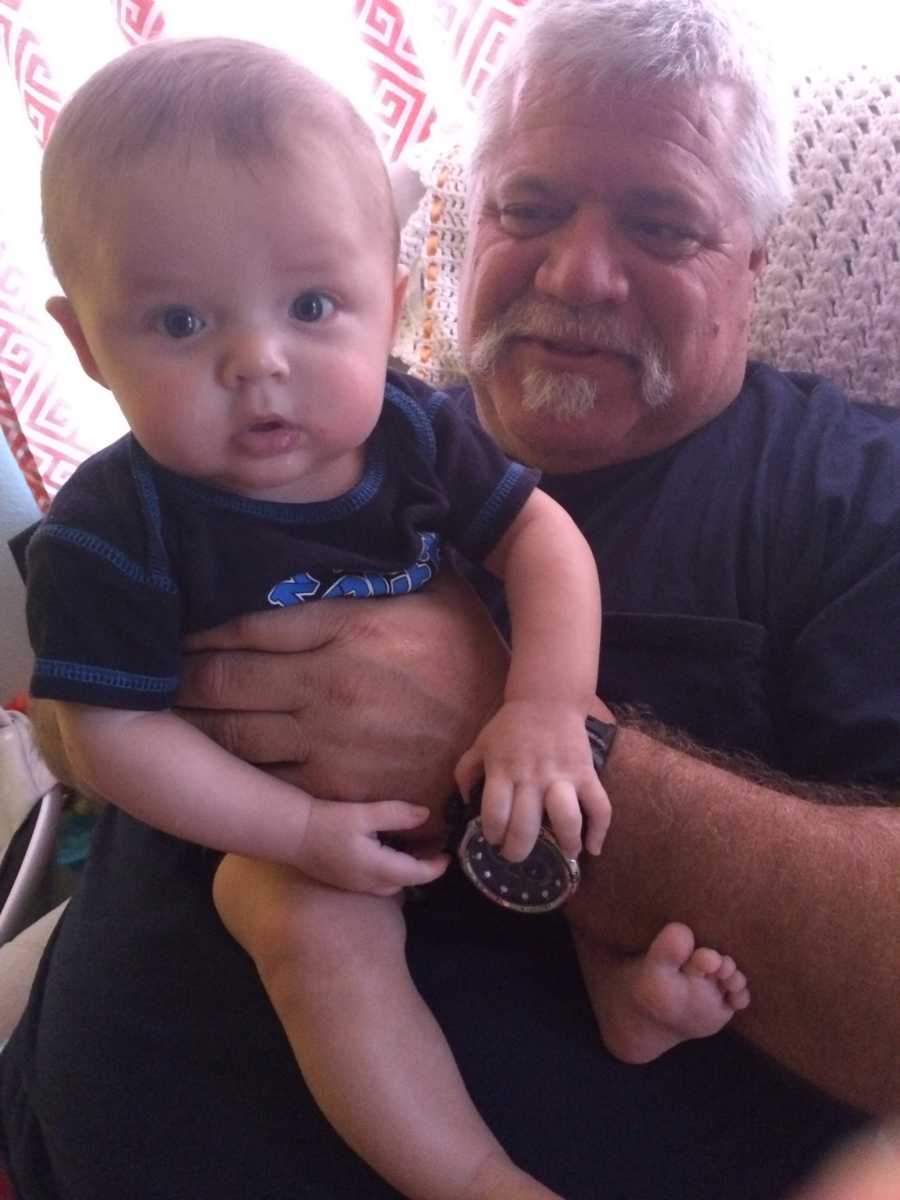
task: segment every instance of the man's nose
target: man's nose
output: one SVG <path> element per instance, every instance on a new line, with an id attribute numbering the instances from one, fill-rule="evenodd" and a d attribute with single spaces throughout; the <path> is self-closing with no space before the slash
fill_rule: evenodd
<path id="1" fill-rule="evenodd" d="M 287 379 L 289 372 L 289 363 L 280 339 L 269 331 L 258 329 L 247 329 L 232 334 L 228 339 L 221 362 L 220 371 L 223 386 L 233 388 L 250 383 Z"/>
<path id="2" fill-rule="evenodd" d="M 549 235 L 547 252 L 535 274 L 535 286 L 538 292 L 570 305 L 621 304 L 628 296 L 628 277 L 621 257 L 619 239 L 608 215 L 582 208 Z"/>

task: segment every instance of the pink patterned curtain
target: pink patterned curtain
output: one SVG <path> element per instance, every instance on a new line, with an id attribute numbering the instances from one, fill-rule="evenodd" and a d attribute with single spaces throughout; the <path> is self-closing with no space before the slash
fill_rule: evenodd
<path id="1" fill-rule="evenodd" d="M 261 0 L 239 5 L 207 0 L 70 0 L 52 6 L 44 0 L 0 0 L 0 120 L 4 185 L 0 186 L 0 427 L 39 504 L 44 507 L 80 461 L 119 434 L 124 427 L 108 396 L 86 379 L 42 306 L 56 288 L 42 249 L 39 224 L 38 182 L 41 155 L 60 107 L 70 92 L 103 62 L 132 46 L 165 35 L 232 34 L 271 42 L 291 51 L 344 88 L 373 125 L 389 163 L 429 135 L 436 122 L 453 126 L 489 76 L 508 31 L 526 0 L 294 0 L 289 6 Z"/>

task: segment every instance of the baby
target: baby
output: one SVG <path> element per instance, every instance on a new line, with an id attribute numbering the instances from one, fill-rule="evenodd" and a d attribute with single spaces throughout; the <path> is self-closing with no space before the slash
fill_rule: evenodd
<path id="1" fill-rule="evenodd" d="M 65 748 L 77 778 L 138 820 L 225 855 L 220 873 L 234 854 L 288 867 L 300 936 L 291 1004 L 277 1009 L 310 1090 L 339 1133 L 398 1190 L 415 1198 L 546 1197 L 552 1193 L 515 1167 L 476 1113 L 441 1032 L 407 974 L 399 892 L 441 876 L 448 856 L 416 857 L 378 837 L 416 829 L 428 812 L 405 802 L 339 803 L 312 796 L 230 755 L 172 713 L 182 637 L 244 612 L 326 598 L 399 595 L 424 586 L 437 570 L 443 544 L 505 580 L 514 644 L 503 704 L 462 760 L 456 778 L 465 791 L 483 775 L 482 819 L 486 836 L 512 861 L 527 857 L 546 814 L 566 856 L 600 852 L 609 819 L 609 803 L 592 763 L 584 721 L 594 697 L 600 628 L 599 588 L 591 553 L 567 515 L 536 487 L 536 473 L 506 460 L 490 438 L 439 393 L 385 370 L 404 287 L 389 187 L 380 154 L 366 125 L 341 96 L 289 57 L 250 43 L 208 39 L 152 44 L 129 52 L 94 75 L 63 109 L 46 152 L 43 173 L 44 227 L 49 256 L 65 293 L 47 302 L 88 375 L 112 391 L 133 432 L 86 462 L 62 489 L 28 549 L 29 625 L 36 656 L 32 693 L 56 700 Z M 698 1033 L 718 1029 L 744 1001 L 743 977 L 720 963 L 700 971 L 693 956 L 674 971 L 716 1014 Z M 609 1013 L 647 1024 L 633 1009 L 634 970 L 664 976 L 650 956 L 602 985 Z M 693 1006 L 680 1003 L 674 1041 L 697 1034 Z"/>

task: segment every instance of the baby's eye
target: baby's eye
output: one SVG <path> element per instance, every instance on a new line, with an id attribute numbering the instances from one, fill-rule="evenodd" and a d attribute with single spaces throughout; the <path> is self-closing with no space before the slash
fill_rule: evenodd
<path id="1" fill-rule="evenodd" d="M 303 322 L 312 323 L 317 322 L 330 315 L 334 310 L 334 303 L 326 296 L 317 292 L 305 292 L 295 298 L 291 306 L 291 315 L 296 319 Z"/>
<path id="2" fill-rule="evenodd" d="M 195 312 L 183 306 L 171 306 L 163 311 L 157 319 L 157 327 L 168 336 L 174 339 L 184 339 L 192 336 L 199 332 L 204 326 L 204 322 Z"/>

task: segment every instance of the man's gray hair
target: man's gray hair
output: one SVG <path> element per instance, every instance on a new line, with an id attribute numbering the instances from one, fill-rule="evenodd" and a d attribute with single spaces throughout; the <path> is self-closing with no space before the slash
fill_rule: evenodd
<path id="1" fill-rule="evenodd" d="M 570 83 L 588 94 L 611 81 L 623 87 L 633 87 L 636 99 L 648 84 L 674 82 L 693 84 L 724 82 L 734 84 L 742 101 L 743 122 L 733 147 L 734 182 L 750 220 L 756 243 L 760 245 L 791 198 L 789 159 L 792 122 L 792 97 L 790 88 L 766 38 L 749 13 L 730 0 L 530 0 L 511 35 L 506 55 L 484 93 L 470 161 L 475 172 L 506 134 L 522 87 L 532 81 L 551 81 L 554 92 Z"/>

